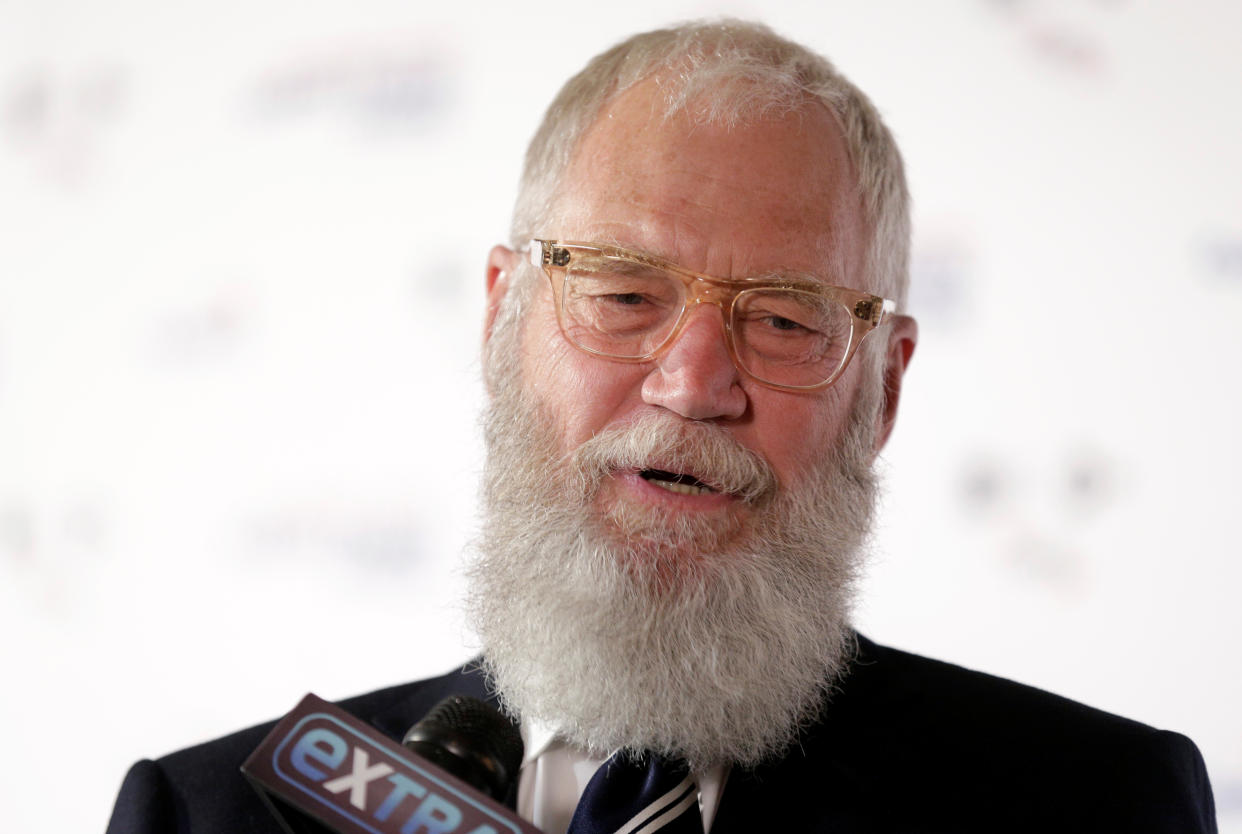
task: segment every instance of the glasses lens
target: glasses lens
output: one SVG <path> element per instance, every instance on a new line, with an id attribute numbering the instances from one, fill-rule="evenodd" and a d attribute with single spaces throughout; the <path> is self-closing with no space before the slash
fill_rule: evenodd
<path id="1" fill-rule="evenodd" d="M 747 290 L 738 295 L 733 307 L 733 332 L 739 360 L 748 372 L 760 379 L 776 384 L 794 386 L 815 386 L 831 378 L 843 364 L 848 353 L 853 330 L 850 311 L 844 306 L 815 294 L 791 289 Z"/>
<path id="2" fill-rule="evenodd" d="M 635 358 L 649 355 L 661 345 L 675 325 L 684 305 L 684 285 L 661 269 L 633 261 L 601 256 L 576 259 L 565 275 L 561 308 L 561 323 L 566 336 L 580 347 L 592 352 L 615 357 Z"/>

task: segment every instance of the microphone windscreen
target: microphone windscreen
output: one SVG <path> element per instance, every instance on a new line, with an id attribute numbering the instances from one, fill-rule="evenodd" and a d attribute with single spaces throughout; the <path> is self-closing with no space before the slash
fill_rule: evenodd
<path id="1" fill-rule="evenodd" d="M 504 802 L 515 786 L 523 755 L 523 744 L 518 727 L 499 710 L 487 702 L 468 696 L 450 696 L 439 703 L 404 735 L 403 742 L 405 747 L 456 776 L 497 801 Z"/>

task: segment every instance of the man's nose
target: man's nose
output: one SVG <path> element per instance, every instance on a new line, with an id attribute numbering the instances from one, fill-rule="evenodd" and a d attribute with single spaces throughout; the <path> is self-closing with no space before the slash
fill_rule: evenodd
<path id="1" fill-rule="evenodd" d="M 728 351 L 721 309 L 713 304 L 696 304 L 685 314 L 689 317 L 674 341 L 656 360 L 656 366 L 643 382 L 642 393 L 644 402 L 663 407 L 689 419 L 699 420 L 740 418 L 747 408 L 747 398 L 740 384 L 740 375 Z"/>

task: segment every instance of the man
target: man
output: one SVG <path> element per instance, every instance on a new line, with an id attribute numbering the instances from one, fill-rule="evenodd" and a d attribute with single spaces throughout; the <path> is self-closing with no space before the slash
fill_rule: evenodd
<path id="1" fill-rule="evenodd" d="M 595 59 L 557 97 L 529 149 L 510 247 L 495 247 L 488 258 L 485 372 L 491 403 L 487 419 L 486 523 L 471 571 L 469 610 L 484 648 L 481 667 L 355 699 L 346 708 L 397 736 L 443 695 L 458 692 L 494 697 L 521 723 L 526 750 L 516 810 L 549 833 L 637 829 L 611 810 L 635 766 L 650 783 L 672 774 L 677 799 L 658 820 L 687 831 L 1215 831 L 1211 794 L 1199 753 L 1190 741 L 999 679 L 876 646 L 849 628 L 852 589 L 874 505 L 872 462 L 893 429 L 903 376 L 916 344 L 916 323 L 899 312 L 905 297 L 909 226 L 904 177 L 894 141 L 865 97 L 821 58 L 756 26 L 725 22 L 638 35 Z M 276 830 L 235 769 L 268 729 L 262 726 L 131 770 L 111 830 Z"/>

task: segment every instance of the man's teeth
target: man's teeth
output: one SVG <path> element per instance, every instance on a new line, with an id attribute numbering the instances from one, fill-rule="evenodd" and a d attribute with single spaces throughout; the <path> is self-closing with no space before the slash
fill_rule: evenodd
<path id="1" fill-rule="evenodd" d="M 701 495 L 712 494 L 714 491 L 707 487 L 675 482 L 650 477 L 649 482 L 662 488 L 672 492 L 684 495 Z"/>
<path id="2" fill-rule="evenodd" d="M 701 495 L 712 494 L 717 491 L 704 484 L 692 475 L 667 471 L 659 469 L 645 469 L 640 472 L 641 477 L 651 483 L 674 493 L 685 495 Z"/>

